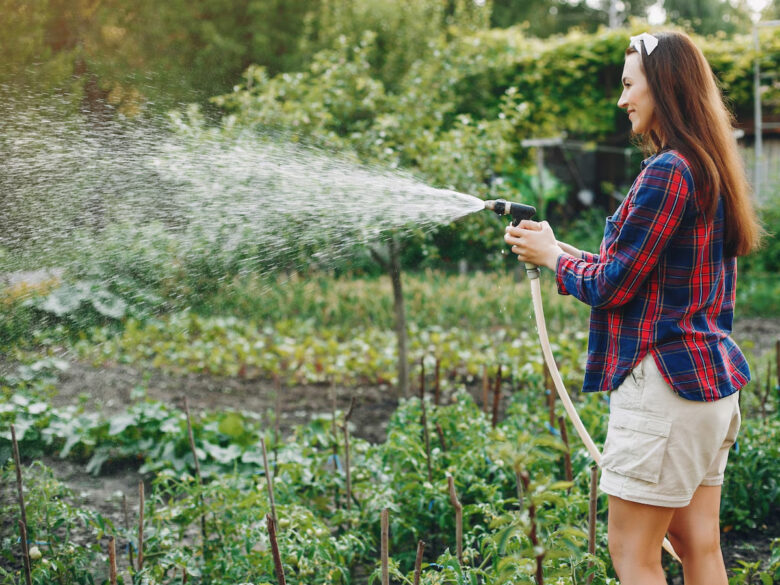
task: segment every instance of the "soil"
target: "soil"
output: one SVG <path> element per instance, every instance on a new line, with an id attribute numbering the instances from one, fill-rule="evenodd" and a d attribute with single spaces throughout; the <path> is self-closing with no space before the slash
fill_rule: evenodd
<path id="1" fill-rule="evenodd" d="M 388 420 L 398 404 L 389 386 L 335 387 L 316 385 L 284 386 L 280 392 L 272 381 L 217 378 L 203 375 L 174 376 L 160 371 L 127 366 L 95 368 L 80 362 L 72 362 L 67 370 L 60 375 L 58 394 L 52 401 L 58 405 L 74 404 L 86 395 L 91 407 L 108 414 L 123 410 L 130 404 L 133 389 L 143 387 L 149 397 L 181 408 L 186 394 L 192 412 L 235 409 L 263 414 L 270 410 L 280 413 L 279 428 L 283 433 L 321 413 L 331 413 L 334 408 L 346 412 L 353 397 L 355 401 L 352 417 L 355 436 L 374 442 L 384 441 Z M 125 525 L 120 494 L 126 494 L 131 511 L 137 507 L 138 483 L 144 479 L 134 467 L 106 467 L 98 478 L 86 473 L 82 466 L 66 460 L 47 458 L 43 462 L 77 494 L 80 506 L 89 506 L 110 518 L 119 526 Z M 768 558 L 770 541 L 780 535 L 780 521 L 775 517 L 770 526 L 751 534 L 727 533 L 722 536 L 726 567 L 736 567 L 739 561 L 751 561 Z M 741 319 L 735 324 L 734 337 L 740 345 L 752 346 L 750 350 L 757 358 L 773 353 L 776 341 L 780 338 L 780 318 L 766 319 Z M 475 399 L 481 403 L 481 389 L 472 388 Z M 681 578 L 673 577 L 671 583 L 681 582 Z"/>

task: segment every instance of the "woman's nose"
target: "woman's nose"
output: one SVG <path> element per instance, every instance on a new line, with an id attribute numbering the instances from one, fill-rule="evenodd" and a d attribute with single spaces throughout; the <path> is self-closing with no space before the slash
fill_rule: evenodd
<path id="1" fill-rule="evenodd" d="M 617 104 L 619 108 L 626 108 L 628 104 L 627 105 L 627 101 L 625 98 L 625 92 L 626 91 L 622 92 L 618 101 Z"/>

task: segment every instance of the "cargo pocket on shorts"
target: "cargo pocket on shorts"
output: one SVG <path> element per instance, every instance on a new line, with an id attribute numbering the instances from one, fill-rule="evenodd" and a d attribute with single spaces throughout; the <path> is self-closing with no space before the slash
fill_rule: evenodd
<path id="1" fill-rule="evenodd" d="M 658 484 L 672 422 L 651 415 L 634 413 L 620 408 L 611 410 L 602 462 L 602 467 L 620 475 L 634 478 Z"/>

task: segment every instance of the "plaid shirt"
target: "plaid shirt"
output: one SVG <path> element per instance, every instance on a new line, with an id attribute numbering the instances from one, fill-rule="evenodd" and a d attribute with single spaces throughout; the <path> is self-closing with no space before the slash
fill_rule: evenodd
<path id="1" fill-rule="evenodd" d="M 581 260 L 563 253 L 559 258 L 556 273 L 559 294 L 570 294 L 592 306 L 587 361 L 583 390 L 587 392 L 616 389 L 647 353 L 651 352 L 665 379 L 682 398 L 699 401 L 713 401 L 736 392 L 750 380 L 749 368 L 738 346 L 729 336 L 732 328 L 736 278 L 736 258 L 723 255 L 724 215 L 722 198 L 713 222 L 708 222 L 696 196 L 692 174 L 687 160 L 675 151 L 666 151 L 646 159 L 627 196 L 612 217 L 608 218 L 599 255 L 583 253 Z"/>

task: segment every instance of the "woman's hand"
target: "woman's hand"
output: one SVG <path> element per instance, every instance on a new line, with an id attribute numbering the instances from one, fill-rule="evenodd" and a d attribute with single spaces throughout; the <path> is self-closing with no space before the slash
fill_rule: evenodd
<path id="1" fill-rule="evenodd" d="M 519 261 L 532 263 L 538 266 L 544 266 L 555 271 L 558 257 L 565 252 L 559 245 L 549 224 L 545 220 L 541 223 L 529 220 L 522 220 L 517 227 L 510 225 L 506 228 L 505 239 L 506 243 L 512 246 L 511 251 L 517 255 Z"/>

